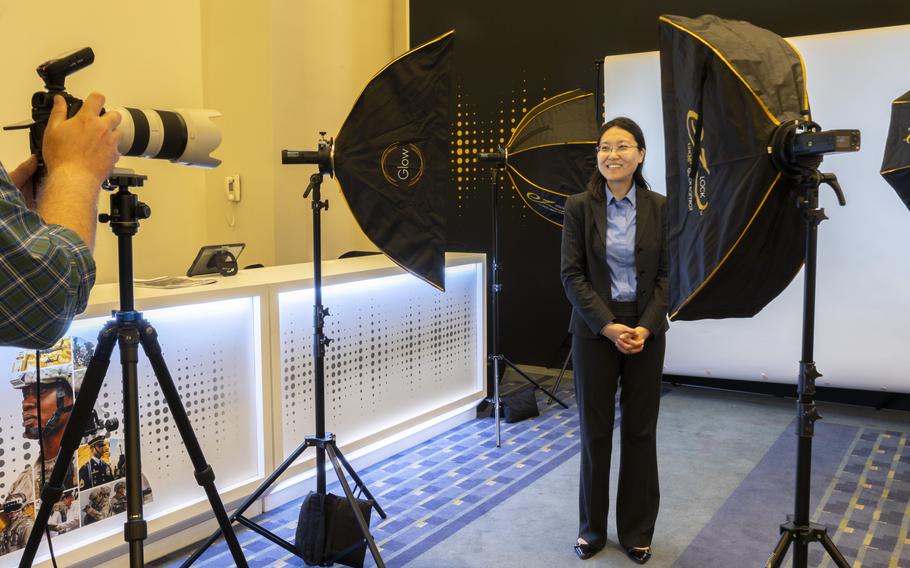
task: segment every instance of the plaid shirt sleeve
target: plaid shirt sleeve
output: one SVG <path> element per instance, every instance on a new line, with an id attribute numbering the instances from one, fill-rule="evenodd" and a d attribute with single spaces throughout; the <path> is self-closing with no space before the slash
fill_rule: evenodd
<path id="1" fill-rule="evenodd" d="M 75 232 L 60 225 L 46 224 L 38 214 L 28 209 L 21 195 L 0 163 L 0 345 L 12 345 L 28 348 L 46 348 L 52 346 L 67 330 L 74 316 L 85 309 L 90 291 L 95 281 L 95 264 L 89 249 Z"/>

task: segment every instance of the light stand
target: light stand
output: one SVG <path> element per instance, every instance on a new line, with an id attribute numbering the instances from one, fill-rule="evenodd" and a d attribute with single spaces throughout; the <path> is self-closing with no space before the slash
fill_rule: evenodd
<path id="1" fill-rule="evenodd" d="M 811 476 L 812 442 L 815 421 L 821 418 L 815 404 L 815 381 L 820 375 L 813 359 L 818 225 L 827 218 L 823 208 L 819 207 L 819 186 L 827 183 L 834 191 L 841 206 L 846 204 L 845 197 L 834 174 L 819 173 L 820 158 L 808 159 L 809 164 L 794 164 L 794 159 L 786 149 L 793 147 L 794 138 L 797 134 L 796 122 L 780 126 L 772 144 L 774 162 L 785 174 L 799 178 L 803 194 L 798 197 L 798 205 L 803 214 L 805 225 L 805 270 L 802 333 L 802 347 L 798 385 L 798 423 L 796 427 L 798 436 L 795 503 L 794 514 L 780 526 L 781 535 L 774 550 L 766 564 L 766 568 L 780 568 L 789 547 L 793 544 L 793 568 L 807 568 L 809 542 L 820 542 L 838 568 L 850 568 L 849 564 L 829 536 L 824 525 L 811 522 L 809 510 Z M 856 149 L 859 144 L 857 131 Z"/>
<path id="2" fill-rule="evenodd" d="M 144 565 L 143 542 L 147 535 L 147 525 L 143 517 L 138 396 L 138 348 L 140 344 L 151 363 L 155 375 L 194 467 L 197 483 L 204 488 L 213 511 L 224 533 L 235 564 L 242 568 L 247 566 L 242 550 L 232 529 L 214 482 L 214 471 L 206 461 L 163 357 L 155 329 L 134 308 L 132 236 L 138 231 L 139 221 L 150 216 L 150 207 L 138 201 L 138 196 L 129 192 L 129 188 L 142 186 L 147 176 L 116 172 L 104 187 L 117 189 L 110 197 L 110 214 L 99 215 L 100 222 L 108 223 L 118 239 L 120 309 L 99 333 L 97 346 L 87 367 L 80 391 L 63 435 L 57 459 L 49 480 L 41 490 L 41 505 L 19 564 L 20 568 L 31 567 L 54 504 L 60 500 L 67 468 L 77 450 L 87 426 L 92 425 L 93 410 L 110 362 L 114 344 L 119 344 L 122 369 L 126 458 L 127 520 L 124 524 L 124 536 L 129 545 L 130 568 L 140 568 Z"/>
<path id="3" fill-rule="evenodd" d="M 342 469 L 346 470 L 358 488 L 384 520 L 387 516 L 338 447 L 335 435 L 325 430 L 324 360 L 326 347 L 332 340 L 324 335 L 324 320 L 330 311 L 322 305 L 321 237 L 321 210 L 329 207 L 328 201 L 321 200 L 321 185 L 325 174 L 332 175 L 331 149 L 332 143 L 324 138 L 326 132 L 322 132 L 318 152 L 282 150 L 282 164 L 318 164 L 320 171 L 311 175 L 309 184 L 303 196 L 305 200 L 312 192 L 314 291 L 315 296 L 313 353 L 314 361 L 314 400 L 316 435 L 308 436 L 291 454 L 240 506 L 230 518 L 230 522 L 238 522 L 297 556 L 301 556 L 301 551 L 291 544 L 242 514 L 260 498 L 297 459 L 309 447 L 316 447 L 316 466 L 317 492 L 324 497 L 326 492 L 325 458 L 327 454 L 365 541 L 378 568 L 385 566 L 365 519 Z M 194 563 L 201 555 L 222 533 L 221 529 L 209 537 L 181 566 L 185 568 Z M 364 544 L 359 542 L 318 565 L 328 566 Z"/>
<path id="4" fill-rule="evenodd" d="M 499 240 L 499 206 L 498 175 L 499 171 L 506 168 L 508 163 L 508 150 L 500 146 L 496 153 L 478 153 L 478 161 L 488 164 L 491 170 L 492 230 L 493 234 L 491 279 L 492 285 L 492 353 L 489 358 L 493 363 L 493 408 L 496 427 L 496 446 L 501 447 L 500 386 L 502 375 L 502 364 L 506 365 L 530 383 L 564 408 L 569 408 L 566 404 L 520 369 L 505 356 L 500 350 L 500 294 L 503 288 L 499 278 L 500 271 L 502 267 L 498 262 Z"/>

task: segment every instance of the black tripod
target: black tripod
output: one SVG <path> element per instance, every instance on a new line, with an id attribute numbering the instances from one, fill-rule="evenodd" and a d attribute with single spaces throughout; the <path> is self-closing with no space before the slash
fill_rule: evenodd
<path id="1" fill-rule="evenodd" d="M 305 437 L 305 441 L 269 476 L 231 516 L 230 522 L 238 522 L 299 557 L 302 552 L 292 544 L 246 517 L 242 514 L 260 498 L 297 459 L 309 447 L 316 448 L 316 459 L 317 493 L 326 496 L 325 455 L 329 458 L 366 543 L 378 568 L 385 568 L 382 559 L 342 468 L 348 472 L 355 484 L 383 519 L 388 517 L 337 446 L 335 435 L 325 430 L 324 361 L 326 347 L 332 340 L 324 335 L 324 319 L 330 313 L 322 304 L 321 245 L 321 209 L 328 209 L 328 201 L 322 201 L 320 190 L 324 174 L 331 174 L 330 153 L 330 143 L 320 140 L 320 152 L 297 152 L 283 151 L 282 163 L 319 163 L 321 172 L 311 175 L 309 184 L 304 194 L 306 200 L 312 191 L 314 288 L 315 301 L 314 310 L 314 335 L 313 344 L 316 435 Z M 222 533 L 218 530 L 180 566 L 184 568 L 194 563 L 201 555 Z M 361 542 L 321 562 L 320 566 L 328 566 L 364 544 Z M 301 160 L 298 154 L 307 156 L 311 161 Z M 324 155 L 324 161 L 315 161 Z"/>
<path id="2" fill-rule="evenodd" d="M 247 566 L 242 550 L 232 529 L 214 482 L 214 472 L 205 459 L 162 355 L 156 331 L 134 308 L 132 238 L 138 230 L 140 220 L 150 217 L 150 208 L 129 192 L 129 188 L 142 186 L 146 176 L 129 173 L 114 173 L 105 187 L 118 190 L 110 196 L 110 214 L 99 215 L 100 222 L 109 223 L 118 240 L 120 308 L 98 335 L 98 344 L 89 363 L 69 421 L 64 432 L 57 460 L 49 480 L 41 491 L 41 505 L 19 564 L 20 568 L 31 567 L 53 506 L 62 496 L 67 467 L 78 448 L 87 426 L 92 425 L 92 413 L 109 365 L 115 342 L 119 344 L 122 369 L 126 456 L 127 520 L 124 525 L 124 538 L 129 543 L 130 568 L 140 568 L 144 565 L 143 542 L 147 535 L 146 521 L 142 517 L 142 494 L 138 394 L 138 347 L 140 343 L 151 363 L 155 375 L 193 464 L 196 480 L 204 489 L 218 522 L 226 532 L 228 544 L 235 564 L 240 567 Z"/>
<path id="3" fill-rule="evenodd" d="M 503 287 L 500 281 L 500 271 L 502 267 L 498 262 L 499 238 L 498 172 L 507 166 L 508 150 L 501 147 L 494 153 L 479 153 L 478 161 L 489 163 L 491 171 L 492 227 L 493 235 L 491 279 L 492 283 L 492 353 L 489 358 L 493 363 L 493 405 L 497 436 L 496 446 L 501 447 L 500 384 L 503 374 L 502 364 L 506 365 L 535 387 L 564 408 L 569 408 L 566 404 L 520 369 L 505 356 L 500 350 L 500 294 Z"/>
<path id="4" fill-rule="evenodd" d="M 796 427 L 798 438 L 795 504 L 794 515 L 780 526 L 781 536 L 765 568 L 779 568 L 783 562 L 789 547 L 793 544 L 793 568 L 806 568 L 808 559 L 808 543 L 819 541 L 839 568 L 851 567 L 829 536 L 824 525 L 811 522 L 809 510 L 811 474 L 812 442 L 815 421 L 821 418 L 815 404 L 815 380 L 822 375 L 817 370 L 813 359 L 817 248 L 817 227 L 826 217 L 823 208 L 819 207 L 819 185 L 829 184 L 835 192 L 841 206 L 846 204 L 845 198 L 834 174 L 822 174 L 816 168 L 801 171 L 803 194 L 797 199 L 805 221 L 805 261 L 804 302 L 802 330 L 802 349 L 798 385 L 798 423 Z"/>

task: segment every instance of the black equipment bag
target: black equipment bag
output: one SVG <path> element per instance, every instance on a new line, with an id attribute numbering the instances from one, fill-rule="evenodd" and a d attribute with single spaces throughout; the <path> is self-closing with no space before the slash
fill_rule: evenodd
<path id="1" fill-rule="evenodd" d="M 500 397 L 503 404 L 504 415 L 506 423 L 513 423 L 533 417 L 539 416 L 539 411 L 535 394 L 535 388 L 529 386 L 525 386 L 511 392 L 507 395 Z"/>
<path id="2" fill-rule="evenodd" d="M 328 494 L 325 497 L 326 527 L 325 556 L 327 560 L 332 560 L 337 563 L 354 568 L 362 568 L 366 551 L 366 541 L 354 515 L 353 510 L 345 497 Z M 372 505 L 370 500 L 356 499 L 358 507 L 369 528 Z"/>
<path id="3" fill-rule="evenodd" d="M 317 565 L 323 562 L 326 538 L 325 507 L 325 496 L 312 490 L 303 501 L 300 512 L 295 537 L 295 546 L 305 562 L 311 565 Z"/>
<path id="4" fill-rule="evenodd" d="M 331 494 L 322 495 L 311 490 L 304 500 L 301 507 L 295 538 L 295 545 L 301 557 L 310 565 L 318 565 L 330 561 L 354 568 L 362 568 L 366 550 L 366 542 L 347 499 Z M 369 527 L 372 501 L 357 499 L 358 506 Z"/>

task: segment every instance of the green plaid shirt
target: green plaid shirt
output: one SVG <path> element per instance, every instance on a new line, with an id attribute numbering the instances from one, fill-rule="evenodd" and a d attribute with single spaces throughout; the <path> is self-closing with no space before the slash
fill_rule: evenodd
<path id="1" fill-rule="evenodd" d="M 90 290 L 95 280 L 95 263 L 87 246 L 74 231 L 59 225 L 48 225 L 34 212 L 28 209 L 19 191 L 12 183 L 5 169 L 0 163 L 0 345 L 12 345 L 28 348 L 49 348 L 67 331 L 73 317 L 85 309 Z"/>

